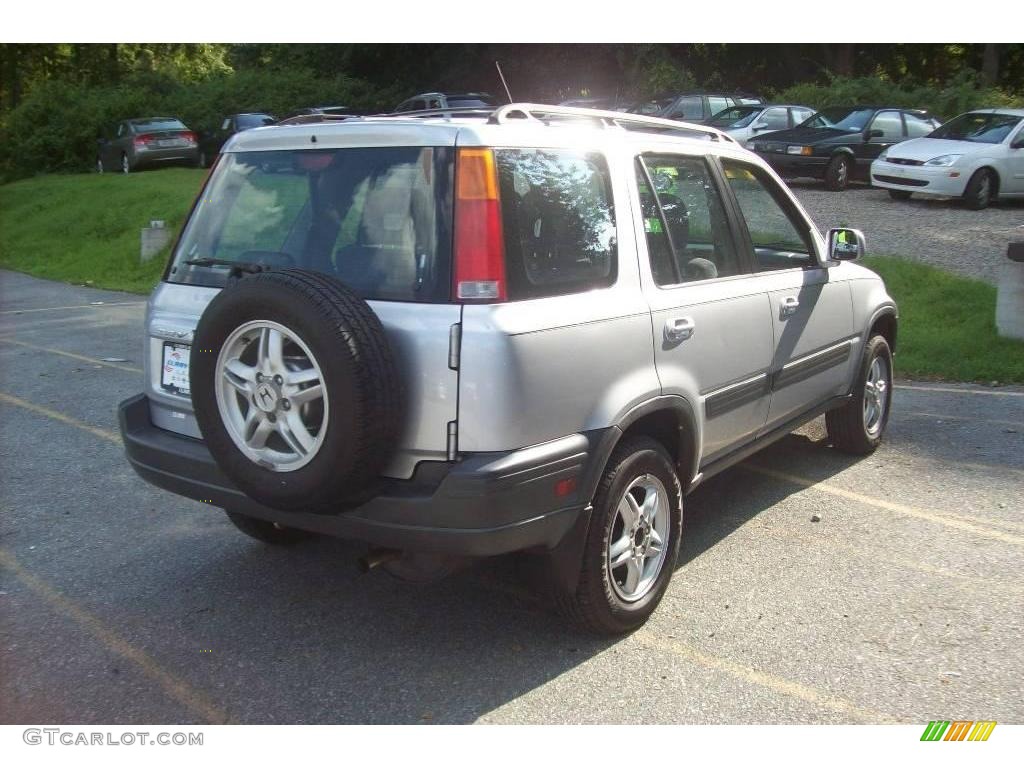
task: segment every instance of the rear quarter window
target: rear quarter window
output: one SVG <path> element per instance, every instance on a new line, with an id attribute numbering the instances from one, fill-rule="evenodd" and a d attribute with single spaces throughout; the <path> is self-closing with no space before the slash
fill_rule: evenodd
<path id="1" fill-rule="evenodd" d="M 568 294 L 611 285 L 616 279 L 616 224 L 607 163 L 601 154 L 559 149 L 501 149 L 495 151 L 499 177 L 509 296 L 511 300 Z"/>

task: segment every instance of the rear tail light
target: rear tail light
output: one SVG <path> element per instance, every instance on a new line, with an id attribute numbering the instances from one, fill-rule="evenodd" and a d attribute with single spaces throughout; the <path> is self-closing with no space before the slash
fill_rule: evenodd
<path id="1" fill-rule="evenodd" d="M 138 136 L 133 139 L 133 144 L 137 147 L 144 146 L 148 145 L 150 141 L 154 140 L 155 136 L 148 134 L 143 134 Z"/>
<path id="2" fill-rule="evenodd" d="M 454 222 L 454 262 L 453 279 L 454 299 L 467 302 L 501 302 L 507 299 L 504 246 L 497 173 L 494 155 L 491 149 L 465 148 L 457 150 Z"/>
<path id="3" fill-rule="evenodd" d="M 188 142 L 193 144 L 197 143 L 197 137 L 195 133 L 190 131 L 185 131 L 180 134 L 180 137 L 184 139 Z"/>

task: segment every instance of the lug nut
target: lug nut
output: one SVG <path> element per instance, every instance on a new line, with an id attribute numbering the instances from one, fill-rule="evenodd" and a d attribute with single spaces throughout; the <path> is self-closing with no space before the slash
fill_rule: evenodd
<path id="1" fill-rule="evenodd" d="M 291 402 L 287 399 L 283 399 L 281 404 L 283 409 L 285 410 L 289 410 L 291 406 Z"/>
<path id="2" fill-rule="evenodd" d="M 283 384 L 283 378 L 279 375 L 275 375 L 274 378 L 274 382 L 279 386 Z"/>
<path id="3" fill-rule="evenodd" d="M 257 382 L 262 382 L 264 377 L 263 377 L 262 373 L 258 372 L 257 372 L 255 377 Z"/>
<path id="4" fill-rule="evenodd" d="M 276 417 L 274 413 L 268 413 L 267 415 L 267 419 L 272 423 L 276 422 Z"/>

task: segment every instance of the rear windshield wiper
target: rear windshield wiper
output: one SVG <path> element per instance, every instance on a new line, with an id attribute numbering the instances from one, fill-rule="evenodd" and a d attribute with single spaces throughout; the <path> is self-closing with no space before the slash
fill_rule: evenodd
<path id="1" fill-rule="evenodd" d="M 201 266 L 205 267 L 222 266 L 231 268 L 231 275 L 243 273 L 256 274 L 273 269 L 271 265 L 252 262 L 240 261 L 208 257 L 200 257 L 202 258 L 188 259 L 183 262 L 191 266 Z"/>

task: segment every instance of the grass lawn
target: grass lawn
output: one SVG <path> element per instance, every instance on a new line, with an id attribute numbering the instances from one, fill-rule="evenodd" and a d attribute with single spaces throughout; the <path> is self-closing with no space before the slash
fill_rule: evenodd
<path id="1" fill-rule="evenodd" d="M 152 219 L 162 219 L 176 232 L 181 225 L 206 172 L 193 169 L 166 169 L 130 174 L 44 176 L 0 186 L 0 266 L 46 278 L 146 294 L 162 274 L 168 256 L 164 252 L 142 266 L 138 261 L 140 230 Z M 1024 384 L 1024 343 L 997 338 L 994 321 L 996 289 L 988 284 L 959 277 L 931 267 L 891 257 L 871 257 L 864 263 L 882 275 L 900 307 L 900 326 L 896 361 L 897 373 L 908 377 Z"/>
<path id="2" fill-rule="evenodd" d="M 42 176 L 0 186 L 0 267 L 24 272 L 40 277 L 105 288 L 147 293 L 159 279 L 168 260 L 166 251 L 144 264 L 139 263 L 140 230 L 154 219 L 163 219 L 174 232 L 180 227 L 207 172 L 198 169 L 170 168 L 129 174 L 56 175 Z"/>
<path id="3" fill-rule="evenodd" d="M 884 277 L 889 292 L 899 304 L 900 319 L 895 362 L 898 374 L 906 377 L 1006 383 L 1024 383 L 1024 342 L 997 337 L 995 323 L 996 288 L 984 282 L 962 278 L 939 269 L 891 257 L 868 257 L 864 264 Z"/>

